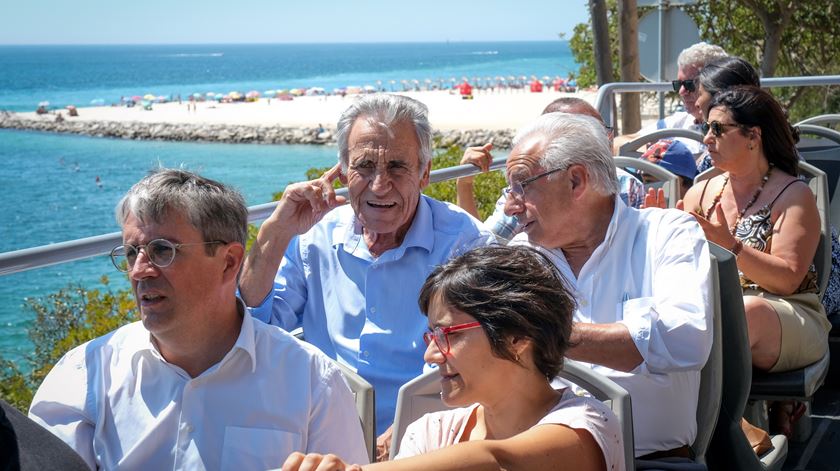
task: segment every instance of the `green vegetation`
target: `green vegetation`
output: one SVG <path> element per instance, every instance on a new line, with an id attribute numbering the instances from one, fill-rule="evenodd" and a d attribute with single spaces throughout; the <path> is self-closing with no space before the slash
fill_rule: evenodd
<path id="1" fill-rule="evenodd" d="M 44 297 L 26 300 L 26 310 L 34 312 L 35 318 L 28 328 L 28 335 L 36 350 L 25 357 L 22 364 L 17 364 L 0 356 L 0 397 L 26 414 L 36 390 L 52 367 L 65 353 L 74 347 L 111 331 L 138 318 L 135 301 L 130 289 L 112 290 L 107 277 L 101 277 L 102 289 L 87 289 L 74 284 Z M 492 211 L 501 189 L 506 184 L 500 172 L 492 172 L 475 178 L 475 189 L 478 207 L 482 218 L 486 218 Z M 425 191 L 428 196 L 455 203 L 455 181 L 431 184 Z M 433 161 L 433 169 L 458 165 L 463 150 L 457 146 L 438 152 Z M 329 168 L 311 168 L 306 173 L 306 178 L 313 179 L 323 174 Z M 257 227 L 250 224 L 248 234 L 248 248 L 256 237 Z M 274 198 L 278 200 L 282 193 L 277 193 Z"/>
<path id="2" fill-rule="evenodd" d="M 87 341 L 107 333 L 122 325 L 137 320 L 136 306 L 131 291 L 127 289 L 114 291 L 109 286 L 109 279 L 104 275 L 101 279 L 102 289 L 87 289 L 80 286 L 72 285 L 46 297 L 26 300 L 26 309 L 35 312 L 35 318 L 28 329 L 28 335 L 34 346 L 34 351 L 25 357 L 21 365 L 0 357 L 0 397 L 26 414 L 35 391 L 55 363 L 70 349 Z"/>
<path id="3" fill-rule="evenodd" d="M 840 0 L 830 0 L 823 2 L 780 2 L 773 0 L 699 0 L 695 5 L 683 7 L 699 26 L 701 39 L 723 47 L 728 53 L 743 57 L 761 70 L 764 77 L 779 76 L 830 75 L 840 70 L 840 58 L 835 52 L 840 49 L 840 22 L 836 21 L 840 8 Z M 803 118 L 836 110 L 840 105 L 840 86 L 827 87 L 775 88 L 771 91 L 789 110 L 793 123 Z M 595 61 L 591 25 L 578 24 L 570 41 L 570 48 L 577 62 L 581 64 L 578 80 L 579 86 L 586 87 L 595 84 Z M 618 20 L 616 0 L 606 0 L 610 37 L 610 48 L 613 58 L 614 77 L 618 77 Z M 650 9 L 638 8 L 640 16 Z"/>

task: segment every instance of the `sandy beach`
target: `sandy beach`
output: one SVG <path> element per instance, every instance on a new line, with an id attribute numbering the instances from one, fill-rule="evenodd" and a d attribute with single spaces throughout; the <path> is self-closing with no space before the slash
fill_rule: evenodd
<path id="1" fill-rule="evenodd" d="M 256 102 L 238 103 L 196 102 L 194 111 L 188 109 L 188 101 L 154 104 L 151 110 L 144 110 L 140 105 L 130 108 L 117 106 L 85 107 L 78 109 L 79 117 L 68 117 L 66 110 L 59 110 L 69 122 L 135 122 L 169 124 L 273 126 L 288 127 L 318 127 L 333 128 L 340 114 L 358 95 L 344 96 L 302 96 L 290 101 L 260 99 Z M 448 91 L 425 91 L 399 93 L 423 101 L 429 108 L 430 120 L 434 128 L 441 131 L 482 129 L 489 130 L 515 129 L 537 116 L 549 102 L 563 96 L 578 96 L 593 104 L 597 93 L 593 91 L 580 91 L 573 93 L 549 91 L 538 93 L 511 89 L 499 92 L 479 91 L 472 100 L 466 100 Z M 55 114 L 37 116 L 34 112 L 17 113 L 22 119 L 55 120 Z"/>

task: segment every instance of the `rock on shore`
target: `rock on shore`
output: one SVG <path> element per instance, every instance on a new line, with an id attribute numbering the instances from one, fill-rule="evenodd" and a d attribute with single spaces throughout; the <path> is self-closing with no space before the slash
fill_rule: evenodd
<path id="1" fill-rule="evenodd" d="M 55 119 L 60 115 L 50 115 L 49 120 L 42 117 L 34 119 L 23 117 L 14 113 L 2 112 L 0 116 L 0 128 L 76 134 L 99 137 L 144 140 L 185 141 L 239 143 L 279 144 L 304 144 L 335 145 L 334 130 L 321 128 L 294 128 L 275 126 L 205 124 L 184 124 L 102 121 L 76 121 L 70 118 Z M 480 130 L 462 130 L 434 131 L 433 136 L 442 148 L 454 145 L 467 146 L 481 145 L 492 141 L 496 149 L 509 149 L 515 130 Z"/>

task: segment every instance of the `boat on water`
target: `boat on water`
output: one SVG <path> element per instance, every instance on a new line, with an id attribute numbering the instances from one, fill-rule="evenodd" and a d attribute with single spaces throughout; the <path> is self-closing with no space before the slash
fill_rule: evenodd
<path id="1" fill-rule="evenodd" d="M 799 371 L 775 375 L 754 373 L 749 362 L 733 363 L 733 342 L 721 339 L 717 363 L 710 363 L 703 373 L 706 383 L 700 398 L 702 413 L 708 415 L 699 426 L 709 457 L 709 467 L 715 469 L 840 469 L 840 447 L 834 446 L 840 438 L 840 353 L 840 315 L 835 314 L 829 317 L 832 323 L 829 356 Z M 840 197 L 836 191 L 840 185 L 840 133 L 835 129 L 840 123 L 840 115 L 827 113 L 816 119 L 799 122 L 804 138 L 799 148 L 805 161 L 817 169 L 812 175 L 825 230 L 840 220 Z M 752 462 L 739 455 L 744 443 L 734 441 L 719 443 L 733 435 L 724 430 L 732 424 L 732 419 L 745 414 L 753 424 L 767 427 L 766 402 L 774 399 L 795 399 L 807 404 L 806 412 L 798 422 L 790 439 L 772 436 L 774 447 Z M 111 233 L 0 254 L 0 276 L 106 254 L 122 241 L 120 233 Z M 735 263 L 730 254 L 716 249 L 713 253 L 718 266 L 720 289 L 717 296 L 724 338 L 732 317 L 739 313 L 732 299 L 740 299 L 730 277 Z M 600 88 L 596 105 L 608 123 L 616 123 L 612 111 L 615 94 L 623 92 L 657 92 L 671 89 L 671 83 L 612 83 Z M 840 85 L 840 76 L 772 78 L 762 81 L 762 87 Z M 430 180 L 434 183 L 476 173 L 472 166 L 459 166 L 434 171 Z M 662 186 L 674 203 L 679 192 L 676 175 L 666 173 L 650 184 Z M 270 215 L 276 202 L 249 207 L 249 222 L 261 221 Z M 504 169 L 504 159 L 496 159 L 490 169 Z M 637 161 L 617 160 L 617 165 L 644 165 Z M 817 256 L 830 257 L 830 244 L 827 254 L 824 248 Z M 697 464 L 703 467 L 707 463 L 702 456 Z M 830 356 L 837 358 L 832 364 Z"/>

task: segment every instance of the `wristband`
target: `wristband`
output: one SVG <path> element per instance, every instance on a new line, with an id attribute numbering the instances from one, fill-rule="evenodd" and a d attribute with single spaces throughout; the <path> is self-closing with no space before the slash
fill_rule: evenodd
<path id="1" fill-rule="evenodd" d="M 742 250 L 744 246 L 743 247 L 743 243 L 740 239 L 736 239 L 736 243 L 734 244 L 730 250 L 735 257 L 737 257 Z"/>

